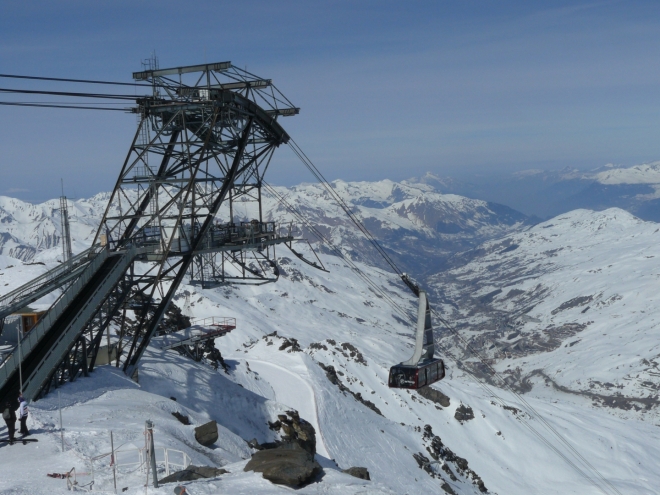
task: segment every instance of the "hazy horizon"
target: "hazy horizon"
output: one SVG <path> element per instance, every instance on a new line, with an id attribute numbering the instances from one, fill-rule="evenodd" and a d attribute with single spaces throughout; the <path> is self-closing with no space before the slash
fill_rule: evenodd
<path id="1" fill-rule="evenodd" d="M 0 22 L 0 73 L 131 82 L 131 75 L 155 50 L 162 68 L 227 60 L 273 82 L 302 112 L 296 117 L 282 119 L 283 126 L 330 180 L 401 180 L 427 173 L 457 177 L 473 174 L 503 174 L 526 169 L 558 170 L 567 166 L 587 170 L 610 162 L 628 166 L 660 159 L 656 134 L 660 112 L 660 65 L 656 42 L 660 5 L 653 2 L 554 2 L 550 8 L 515 0 L 496 4 L 477 2 L 328 2 L 324 3 L 247 1 L 242 3 L 192 2 L 185 8 L 172 2 L 92 4 L 78 1 L 5 5 Z M 0 140 L 1 194 L 37 202 L 58 196 L 62 177 L 67 196 L 84 197 L 112 189 L 136 129 L 136 116 L 130 114 L 0 106 L 4 124 Z M 286 148 L 277 151 L 267 179 L 273 184 L 290 185 L 312 179 Z M 2 88 L 85 90 L 83 85 L 2 79 Z M 42 101 L 46 98 L 4 95 L 1 101 Z M 97 87 L 98 92 L 120 89 Z"/>

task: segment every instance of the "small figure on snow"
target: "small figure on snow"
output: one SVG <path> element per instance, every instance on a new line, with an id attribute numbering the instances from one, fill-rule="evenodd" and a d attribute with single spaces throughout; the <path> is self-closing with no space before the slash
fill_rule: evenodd
<path id="1" fill-rule="evenodd" d="M 8 432 L 8 439 L 10 444 L 14 444 L 13 443 L 15 439 L 14 434 L 15 436 L 16 425 L 15 425 L 17 417 L 14 408 L 12 408 L 10 403 L 6 402 L 3 407 L 3 411 L 2 415 L 5 422 L 7 426 Z"/>
<path id="2" fill-rule="evenodd" d="M 174 494 L 177 495 L 185 495 L 188 493 L 184 487 L 180 485 L 174 488 Z"/>
<path id="3" fill-rule="evenodd" d="M 22 436 L 26 436 L 30 434 L 26 424 L 28 416 L 28 408 L 26 399 L 23 396 L 21 392 L 18 399 L 19 401 L 19 415 L 18 413 L 20 424 L 20 432 Z"/>

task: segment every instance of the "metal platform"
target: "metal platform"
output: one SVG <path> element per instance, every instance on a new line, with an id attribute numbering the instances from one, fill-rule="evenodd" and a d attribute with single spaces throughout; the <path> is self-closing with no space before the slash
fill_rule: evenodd
<path id="1" fill-rule="evenodd" d="M 154 346 L 158 347 L 162 350 L 175 350 L 185 353 L 198 362 L 202 359 L 205 348 L 210 341 L 223 336 L 230 332 L 236 328 L 236 319 L 223 317 L 210 317 L 193 321 L 192 326 L 183 330 L 156 337 L 152 340 Z"/>

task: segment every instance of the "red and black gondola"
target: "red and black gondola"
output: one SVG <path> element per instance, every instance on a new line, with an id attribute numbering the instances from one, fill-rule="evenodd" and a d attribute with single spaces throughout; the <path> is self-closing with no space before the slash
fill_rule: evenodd
<path id="1" fill-rule="evenodd" d="M 415 366 L 405 365 L 401 364 L 391 367 L 389 375 L 389 387 L 393 388 L 416 389 L 421 388 L 436 382 L 444 378 L 445 374 L 444 362 L 440 359 L 434 359 L 426 363 L 422 363 Z"/>
<path id="2" fill-rule="evenodd" d="M 434 357 L 434 346 L 433 331 L 429 304 L 426 292 L 411 284 L 405 277 L 405 282 L 412 288 L 419 297 L 419 303 L 415 350 L 413 356 L 409 360 L 393 366 L 390 370 L 388 384 L 390 388 L 417 389 L 427 386 L 440 380 L 445 377 L 445 368 L 443 360 Z"/>

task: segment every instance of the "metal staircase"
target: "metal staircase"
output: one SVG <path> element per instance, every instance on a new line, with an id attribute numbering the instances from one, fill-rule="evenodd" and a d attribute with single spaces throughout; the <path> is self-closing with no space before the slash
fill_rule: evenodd
<path id="1" fill-rule="evenodd" d="M 23 390 L 24 396 L 29 400 L 37 397 L 57 366 L 76 343 L 90 318 L 104 302 L 112 290 L 121 280 L 127 268 L 138 253 L 138 248 L 133 249 L 120 253 L 112 253 L 105 249 L 99 251 L 74 282 L 70 285 L 31 331 L 25 335 L 15 350 L 0 366 L 0 397 L 6 400 L 18 396 L 20 385 L 18 366 L 22 361 Z"/>
<path id="2" fill-rule="evenodd" d="M 0 297 L 0 319 L 4 318 L 9 315 L 74 280 L 82 273 L 91 260 L 94 260 L 103 249 L 99 246 L 94 246 L 71 258 L 67 261 L 16 289 Z"/>

